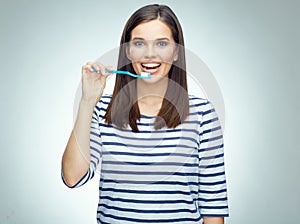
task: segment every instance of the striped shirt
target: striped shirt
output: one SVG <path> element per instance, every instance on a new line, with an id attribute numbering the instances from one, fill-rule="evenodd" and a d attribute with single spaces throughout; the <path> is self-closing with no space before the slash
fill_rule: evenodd
<path id="1" fill-rule="evenodd" d="M 132 132 L 130 126 L 122 129 L 105 123 L 103 118 L 107 107 L 111 99 L 111 95 L 104 95 L 95 107 L 91 123 L 90 138 L 90 146 L 91 160 L 89 170 L 74 187 L 78 187 L 84 184 L 93 177 L 96 171 L 100 172 L 99 199 L 97 214 L 97 223 L 108 224 L 119 223 L 123 224 L 142 223 L 156 223 L 201 224 L 203 216 L 228 217 L 228 205 L 224 163 L 223 138 L 221 127 L 215 111 L 211 103 L 205 99 L 189 96 L 190 112 L 186 120 L 175 128 L 170 129 L 166 127 L 157 130 L 153 128 L 155 116 L 141 115 L 141 119 L 137 123 L 140 132 Z"/>

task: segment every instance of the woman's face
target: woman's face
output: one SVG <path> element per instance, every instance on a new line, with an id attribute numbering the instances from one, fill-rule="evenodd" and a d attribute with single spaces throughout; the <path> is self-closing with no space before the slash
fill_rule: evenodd
<path id="1" fill-rule="evenodd" d="M 151 74 L 151 78 L 156 77 L 167 77 L 173 62 L 178 59 L 178 53 L 177 48 L 172 35 L 170 28 L 164 23 L 159 20 L 153 20 L 148 22 L 142 23 L 137 26 L 132 30 L 131 35 L 131 39 L 129 45 L 127 49 L 127 56 L 131 61 L 136 74 L 140 75 L 142 71 L 143 72 L 148 72 Z"/>

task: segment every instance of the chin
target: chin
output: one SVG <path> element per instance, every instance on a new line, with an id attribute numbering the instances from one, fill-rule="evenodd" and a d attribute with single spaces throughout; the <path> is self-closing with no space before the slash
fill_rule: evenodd
<path id="1" fill-rule="evenodd" d="M 168 79 L 167 76 L 158 75 L 152 74 L 150 79 L 143 79 L 141 80 L 147 83 L 155 83 L 162 80 L 166 80 Z"/>

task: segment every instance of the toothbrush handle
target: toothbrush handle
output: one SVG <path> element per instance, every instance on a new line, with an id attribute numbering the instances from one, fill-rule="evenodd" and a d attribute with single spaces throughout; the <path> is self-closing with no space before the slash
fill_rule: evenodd
<path id="1" fill-rule="evenodd" d="M 117 70 L 110 70 L 106 69 L 105 71 L 109 73 L 121 74 L 130 75 L 134 75 L 132 74 L 131 73 L 127 71 Z"/>
<path id="2" fill-rule="evenodd" d="M 119 74 L 123 74 L 127 75 L 130 73 L 127 71 L 113 70 L 113 73 Z"/>
<path id="3" fill-rule="evenodd" d="M 128 72 L 127 71 L 115 70 L 110 70 L 106 69 L 105 72 L 109 73 L 122 74 L 128 74 Z"/>
<path id="4" fill-rule="evenodd" d="M 150 78 L 150 74 L 149 72 L 148 76 L 139 76 L 135 74 L 131 73 L 127 71 L 117 70 L 110 70 L 106 69 L 105 72 L 109 73 L 122 74 L 127 75 L 138 78 Z"/>

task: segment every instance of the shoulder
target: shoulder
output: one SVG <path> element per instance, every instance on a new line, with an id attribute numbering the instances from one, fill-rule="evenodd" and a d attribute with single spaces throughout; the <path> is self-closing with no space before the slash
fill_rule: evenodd
<path id="1" fill-rule="evenodd" d="M 199 97 L 194 95 L 189 95 L 189 106 L 191 110 L 194 109 L 195 109 L 199 112 L 200 111 L 204 111 L 209 107 L 210 103 L 208 99 Z"/>

